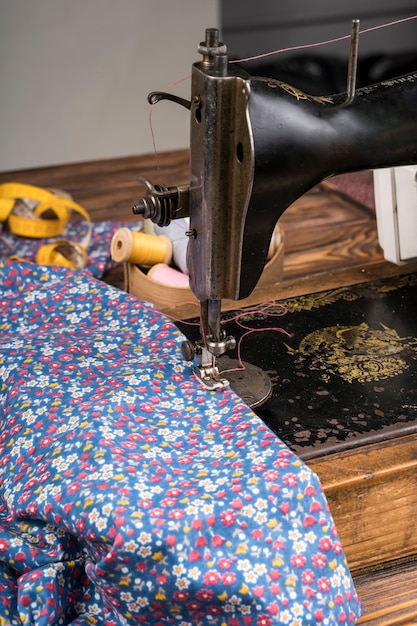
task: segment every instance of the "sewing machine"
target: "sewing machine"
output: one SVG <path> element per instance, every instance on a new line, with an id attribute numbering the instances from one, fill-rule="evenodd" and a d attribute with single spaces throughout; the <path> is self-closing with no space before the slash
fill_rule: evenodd
<path id="1" fill-rule="evenodd" d="M 335 174 L 406 165 L 417 163 L 417 72 L 356 90 L 356 72 L 359 21 L 353 20 L 346 94 L 311 96 L 285 83 L 267 78 L 253 78 L 228 61 L 226 45 L 220 43 L 217 29 L 207 29 L 205 41 L 199 45 L 203 60 L 193 65 L 190 101 L 162 92 L 151 93 L 148 100 L 153 104 L 167 98 L 190 109 L 190 181 L 187 185 L 168 188 L 142 180 L 148 187 L 148 194 L 133 207 L 133 212 L 164 226 L 174 219 L 186 216 L 190 217 L 188 256 L 191 288 L 200 302 L 201 341 L 185 343 L 183 353 L 186 360 L 198 359 L 196 373 L 209 388 L 228 384 L 218 365 L 219 357 L 235 346 L 235 339 L 221 331 L 221 301 L 225 298 L 239 300 L 248 296 L 256 285 L 265 265 L 272 234 L 278 219 L 295 200 L 321 181 Z"/>

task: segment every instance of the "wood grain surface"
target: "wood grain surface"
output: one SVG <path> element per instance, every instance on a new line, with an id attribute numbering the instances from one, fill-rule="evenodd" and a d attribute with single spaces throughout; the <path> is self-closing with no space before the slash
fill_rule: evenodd
<path id="1" fill-rule="evenodd" d="M 370 172 L 335 177 L 313 189 L 289 207 L 280 220 L 285 236 L 284 272 L 279 284 L 271 284 L 269 289 L 261 291 L 259 298 L 284 297 L 334 287 L 340 279 L 345 284 L 350 284 L 354 281 L 363 282 L 373 277 L 401 273 L 405 270 L 385 261 L 378 243 L 375 216 L 370 190 L 372 181 Z M 143 155 L 17 171 L 0 172 L 0 183 L 16 181 L 46 187 L 60 188 L 70 193 L 90 214 L 93 221 L 112 220 L 123 220 L 135 222 L 138 218 L 132 213 L 132 207 L 145 192 L 145 187 L 137 182 L 138 177 L 149 178 L 152 182 L 173 185 L 188 182 L 189 162 L 188 150 L 161 153 L 157 155 Z M 344 192 L 350 187 L 354 191 L 356 187 L 362 192 L 358 195 L 367 199 L 367 204 L 355 200 Z M 123 285 L 122 268 L 107 277 L 108 281 Z"/>

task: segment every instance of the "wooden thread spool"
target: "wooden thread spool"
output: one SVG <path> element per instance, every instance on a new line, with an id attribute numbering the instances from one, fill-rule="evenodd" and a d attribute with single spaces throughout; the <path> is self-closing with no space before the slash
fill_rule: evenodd
<path id="1" fill-rule="evenodd" d="M 117 262 L 128 262 L 135 265 L 153 266 L 159 263 L 170 263 L 172 256 L 172 244 L 169 238 L 163 235 L 159 236 L 147 234 L 142 232 L 134 232 L 126 228 L 120 228 L 114 235 L 111 242 L 111 255 L 113 260 Z"/>

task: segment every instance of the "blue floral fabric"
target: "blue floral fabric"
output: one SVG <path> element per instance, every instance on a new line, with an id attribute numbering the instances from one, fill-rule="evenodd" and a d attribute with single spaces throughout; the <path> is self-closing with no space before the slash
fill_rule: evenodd
<path id="1" fill-rule="evenodd" d="M 1 371 L 0 456 L 0 625 L 103 625 L 256 626 L 354 623 L 362 612 L 339 539 L 317 476 L 229 389 L 209 392 L 198 384 L 180 355 L 181 332 L 158 310 L 93 278 L 89 272 L 46 267 L 10 261 L 0 264 L 0 367 Z"/>

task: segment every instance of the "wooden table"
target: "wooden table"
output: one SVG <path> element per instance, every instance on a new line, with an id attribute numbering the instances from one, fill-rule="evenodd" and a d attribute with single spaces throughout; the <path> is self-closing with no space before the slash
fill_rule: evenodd
<path id="1" fill-rule="evenodd" d="M 285 234 L 285 246 L 284 275 L 279 284 L 271 285 L 261 294 L 277 298 L 287 297 L 375 279 L 401 273 L 405 270 L 385 261 L 378 243 L 374 208 L 352 201 L 336 209 L 330 201 L 325 208 L 311 208 L 311 203 L 302 199 L 290 207 L 284 214 L 281 221 Z M 0 172 L 0 183 L 12 181 L 64 189 L 89 212 L 93 221 L 110 220 L 123 220 L 135 222 L 138 218 L 132 214 L 132 205 L 144 194 L 145 188 L 137 182 L 138 176 L 148 178 L 155 183 L 162 182 L 169 186 L 188 181 L 189 155 L 187 149 L 155 155 L 144 155 L 97 161 L 47 167 L 20 171 Z M 354 175 L 363 187 L 369 184 L 370 172 Z M 341 190 L 346 188 L 346 183 L 352 175 L 336 177 L 333 181 L 339 181 Z M 408 267 L 406 271 L 414 271 L 414 267 Z"/>
<path id="2" fill-rule="evenodd" d="M 365 604 L 366 613 L 360 624 L 405 624 L 417 619 L 417 487 L 417 447 L 414 434 L 362 446 L 358 448 L 313 459 L 308 463 L 321 479 L 359 592 Z M 325 184 L 328 202 L 318 208 L 306 196 L 290 207 L 281 219 L 285 237 L 284 273 L 281 281 L 265 286 L 257 295 L 258 302 L 289 297 L 416 271 L 417 266 L 398 267 L 385 261 L 378 244 L 374 209 L 369 195 L 370 173 L 355 174 L 355 186 L 369 191 L 366 204 L 346 196 L 346 202 L 332 202 L 332 192 L 340 199 L 347 184 L 351 188 L 352 177 L 339 177 Z M 188 181 L 188 150 L 153 155 L 145 155 L 20 171 L 0 173 L 0 183 L 13 181 L 64 189 L 89 212 L 93 220 L 137 220 L 130 209 L 145 190 L 137 182 L 138 175 L 170 186 Z M 120 268 L 105 276 L 104 280 L 120 287 L 124 283 Z M 184 316 L 196 314 L 194 310 L 182 312 Z"/>

